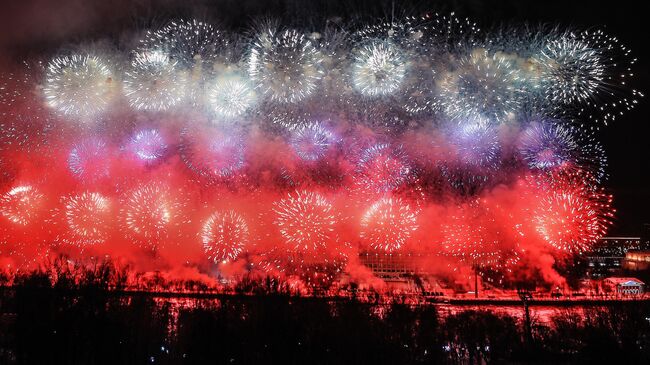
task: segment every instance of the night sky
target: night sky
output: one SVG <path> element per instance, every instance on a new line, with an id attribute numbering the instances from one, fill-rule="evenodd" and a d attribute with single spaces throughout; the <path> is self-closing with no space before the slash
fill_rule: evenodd
<path id="1" fill-rule="evenodd" d="M 166 19 L 180 17 L 196 17 L 216 21 L 224 26 L 238 28 L 245 27 L 252 20 L 268 15 L 282 18 L 284 23 L 310 24 L 310 18 L 334 19 L 338 17 L 346 19 L 352 14 L 389 17 L 391 13 L 415 15 L 426 9 L 442 12 L 454 11 L 457 15 L 470 17 L 484 28 L 500 24 L 556 24 L 584 29 L 603 27 L 607 33 L 616 36 L 631 49 L 639 60 L 634 71 L 636 75 L 633 86 L 646 94 L 650 82 L 648 70 L 647 14 L 641 1 L 622 1 L 600 4 L 585 0 L 560 0 L 528 1 L 514 0 L 492 1 L 467 0 L 423 1 L 399 1 L 394 8 L 389 1 L 367 0 L 340 1 L 314 0 L 225 0 L 221 1 L 193 0 L 178 1 L 128 0 L 96 1 L 80 0 L 23 0 L 19 1 L 4 1 L 0 8 L 0 67 L 4 68 L 31 55 L 50 54 L 62 45 L 107 37 L 119 43 L 131 31 L 143 29 L 149 25 L 163 23 Z M 618 211 L 609 235 L 639 235 L 643 223 L 650 222 L 650 190 L 647 185 L 650 180 L 650 160 L 648 114 L 648 97 L 640 100 L 638 107 L 602 130 L 598 138 L 604 144 L 609 160 L 609 179 L 605 184 L 614 195 L 614 206 Z"/>

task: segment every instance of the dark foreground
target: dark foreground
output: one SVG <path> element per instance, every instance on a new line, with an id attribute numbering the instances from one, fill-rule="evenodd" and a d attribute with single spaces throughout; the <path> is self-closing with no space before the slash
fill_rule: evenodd
<path id="1" fill-rule="evenodd" d="M 491 306 L 460 307 L 447 305 L 408 305 L 396 300 L 391 304 L 363 303 L 354 299 L 299 298 L 280 294 L 257 296 L 232 296 L 208 299 L 161 297 L 146 295 L 119 295 L 103 289 L 82 289 L 74 292 L 28 286 L 19 286 L 14 288 L 0 288 L 0 364 L 256 364 L 358 364 L 475 363 L 529 362 L 546 363 L 650 363 L 650 306 L 648 302 L 611 303 L 607 305 L 559 308 L 550 312 L 533 309 L 530 326 L 526 326 L 525 315 L 514 306 L 500 311 Z"/>

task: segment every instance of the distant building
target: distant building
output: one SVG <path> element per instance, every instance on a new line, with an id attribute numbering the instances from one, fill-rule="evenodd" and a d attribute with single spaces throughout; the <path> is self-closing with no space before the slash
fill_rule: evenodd
<path id="1" fill-rule="evenodd" d="M 650 270 L 650 250 L 632 250 L 627 252 L 625 257 L 623 261 L 623 269 L 631 271 L 645 271 Z"/>
<path id="2" fill-rule="evenodd" d="M 620 275 L 623 266 L 623 262 L 628 251 L 638 250 L 644 247 L 640 237 L 603 237 L 595 243 L 592 249 L 586 256 L 588 267 L 588 276 L 594 278 L 600 278 L 615 275 Z"/>
<path id="3" fill-rule="evenodd" d="M 625 296 L 631 296 L 642 295 L 644 291 L 645 284 L 641 281 L 635 278 L 617 277 L 612 277 L 604 280 L 604 285 L 610 289 L 610 291 L 614 292 L 618 295 Z"/>
<path id="4" fill-rule="evenodd" d="M 418 262 L 424 257 L 421 255 L 402 253 L 390 253 L 370 251 L 366 251 L 359 254 L 360 262 L 371 270 L 376 277 L 389 281 L 408 281 L 411 277 L 419 272 L 418 267 Z"/>

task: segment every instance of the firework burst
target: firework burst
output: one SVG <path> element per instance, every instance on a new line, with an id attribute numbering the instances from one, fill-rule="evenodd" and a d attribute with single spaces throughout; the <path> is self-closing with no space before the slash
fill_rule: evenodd
<path id="1" fill-rule="evenodd" d="M 43 87 L 43 95 L 48 106 L 64 115 L 76 117 L 86 120 L 107 110 L 116 93 L 115 88 L 115 77 L 111 65 L 106 61 L 95 55 L 83 54 L 76 54 L 54 58 L 48 64 Z"/>
<path id="2" fill-rule="evenodd" d="M 377 144 L 363 151 L 360 159 L 357 165 L 357 182 L 365 191 L 382 193 L 392 191 L 396 189 L 407 181 L 412 173 L 412 169 L 406 158 L 405 153 L 401 147 L 394 148 L 388 144 Z"/>
<path id="3" fill-rule="evenodd" d="M 296 191 L 276 203 L 273 209 L 276 215 L 275 223 L 287 246 L 296 252 L 303 253 L 316 252 L 325 248 L 328 243 L 336 242 L 335 226 L 337 222 L 337 216 L 331 203 L 319 193 L 307 191 Z"/>
<path id="4" fill-rule="evenodd" d="M 183 132 L 183 140 L 180 147 L 181 157 L 187 166 L 197 174 L 211 181 L 228 178 L 232 176 L 242 169 L 245 163 L 243 141 L 239 135 L 235 134 L 226 133 L 216 129 L 202 130 L 188 129 Z"/>
<path id="5" fill-rule="evenodd" d="M 392 252 L 401 248 L 418 228 L 417 217 L 417 212 L 399 198 L 382 198 L 370 206 L 361 219 L 361 239 L 374 249 Z"/>
<path id="6" fill-rule="evenodd" d="M 377 40 L 373 40 L 361 45 L 353 51 L 354 59 L 351 72 L 352 83 L 355 89 L 364 96 L 373 97 L 384 96 L 392 94 L 399 90 L 403 82 L 407 72 L 408 64 L 403 51 L 396 45 L 389 41 Z"/>
<path id="7" fill-rule="evenodd" d="M 30 185 L 20 185 L 14 187 L 0 197 L 0 214 L 14 224 L 25 226 L 33 222 L 44 202 L 45 196 L 37 189 Z"/>
<path id="8" fill-rule="evenodd" d="M 328 130 L 320 123 L 310 123 L 297 127 L 292 133 L 289 142 L 296 154 L 304 161 L 315 161 L 323 158 L 330 148 L 337 140 L 333 133 Z"/>
<path id="9" fill-rule="evenodd" d="M 172 59 L 169 54 L 161 50 L 147 50 L 134 53 L 129 69 L 125 72 L 124 87 L 124 93 L 132 107 L 137 110 L 150 111 L 165 111 L 181 105 L 187 97 L 188 83 L 186 72 L 182 70 L 177 61 Z"/>
<path id="10" fill-rule="evenodd" d="M 92 183 L 108 177 L 109 173 L 110 161 L 109 151 L 105 141 L 99 138 L 92 137 L 75 144 L 69 152 L 67 162 L 69 171 L 80 180 Z"/>
<path id="11" fill-rule="evenodd" d="M 576 127 L 555 122 L 549 122 L 533 123 L 522 132 L 518 144 L 518 152 L 531 171 L 538 171 L 555 173 L 563 171 L 570 173 L 574 170 L 578 170 L 591 173 L 596 181 L 600 181 L 606 176 L 605 169 L 607 160 L 602 146 L 594 140 L 591 133 Z"/>
<path id="12" fill-rule="evenodd" d="M 236 118 L 244 116 L 255 104 L 258 99 L 253 87 L 247 79 L 240 75 L 234 74 L 220 75 L 208 84 L 207 101 L 208 110 L 219 120 L 231 121 Z"/>
<path id="13" fill-rule="evenodd" d="M 127 194 L 122 203 L 120 214 L 125 234 L 135 243 L 147 247 L 153 247 L 158 248 L 170 234 L 171 229 L 180 223 L 180 211 L 183 205 L 180 199 L 180 194 L 173 194 L 168 187 L 160 184 L 152 183 L 137 188 Z"/>
<path id="14" fill-rule="evenodd" d="M 111 213 L 112 212 L 110 199 L 96 192 L 84 192 L 64 199 L 63 203 L 64 207 L 64 220 L 69 233 L 63 241 L 83 247 L 89 245 L 95 245 L 103 243 L 108 239 L 110 233 Z"/>
<path id="15" fill-rule="evenodd" d="M 168 149 L 168 146 L 164 138 L 157 129 L 143 129 L 136 132 L 128 141 L 127 148 L 136 158 L 146 163 L 152 163 L 162 158 L 166 153 Z"/>
<path id="16" fill-rule="evenodd" d="M 476 48 L 459 60 L 456 70 L 448 73 L 442 77 L 438 85 L 443 109 L 448 116 L 455 120 L 475 119 L 484 117 L 497 122 L 513 121 L 522 104 L 521 103 L 522 90 L 520 84 L 521 75 L 511 56 L 504 54 L 492 52 L 482 48 Z"/>
<path id="17" fill-rule="evenodd" d="M 243 216 L 233 210 L 222 212 L 216 212 L 210 215 L 203 225 L 201 231 L 200 237 L 206 254 L 209 260 L 219 263 L 235 260 L 241 254 L 248 244 L 250 239 L 250 235 L 248 226 Z"/>
<path id="18" fill-rule="evenodd" d="M 562 251 L 572 253 L 580 253 L 588 250 L 598 239 L 604 235 L 613 215 L 613 210 L 611 206 L 612 196 L 606 194 L 599 189 L 575 184 L 566 184 L 566 186 L 549 191 L 542 196 L 534 213 L 533 222 L 537 233 L 551 246 Z"/>
<path id="19" fill-rule="evenodd" d="M 285 103 L 295 103 L 306 99 L 316 91 L 323 76 L 322 63 L 322 55 L 311 41 L 301 33 L 295 30 L 276 31 L 270 28 L 258 34 L 254 41 L 247 61 L 248 73 L 253 81 L 261 91 L 274 102 Z"/>

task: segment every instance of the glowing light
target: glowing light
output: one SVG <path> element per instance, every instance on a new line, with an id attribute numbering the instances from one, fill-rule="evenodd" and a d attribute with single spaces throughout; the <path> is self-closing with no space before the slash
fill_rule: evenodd
<path id="1" fill-rule="evenodd" d="M 277 31 L 269 29 L 257 35 L 253 43 L 247 62 L 248 71 L 251 78 L 258 88 L 274 102 L 285 103 L 294 103 L 302 101 L 312 95 L 316 90 L 323 75 L 322 64 L 322 56 L 309 39 L 299 32 L 294 30 Z"/>
<path id="2" fill-rule="evenodd" d="M 300 126 L 293 131 L 291 136 L 290 143 L 297 155 L 302 159 L 306 161 L 315 161 L 320 159 L 326 154 L 330 147 L 336 140 L 335 136 L 320 123 L 310 123 L 305 125 Z"/>
<path id="3" fill-rule="evenodd" d="M 248 81 L 242 77 L 237 75 L 226 75 L 218 77 L 208 86 L 207 97 L 209 110 L 214 114 L 217 119 L 224 120 L 230 120 L 245 115 L 253 106 L 256 103 L 257 97 L 252 85 L 250 85 Z"/>
<path id="4" fill-rule="evenodd" d="M 81 180 L 89 182 L 95 182 L 108 176 L 109 172 L 110 156 L 108 156 L 108 150 L 106 144 L 102 139 L 92 137 L 74 145 L 68 156 L 67 162 L 69 171 L 76 177 Z"/>
<path id="5" fill-rule="evenodd" d="M 400 249 L 418 228 L 416 212 L 407 204 L 400 199 L 391 197 L 389 198 L 383 198 L 374 203 L 364 214 L 361 220 L 361 238 L 374 249 L 392 252 Z"/>
<path id="6" fill-rule="evenodd" d="M 403 52 L 395 45 L 388 41 L 372 41 L 360 47 L 353 51 L 354 59 L 352 66 L 352 82 L 356 90 L 362 94 L 368 96 L 383 96 L 392 94 L 399 90 L 405 77 L 407 69 L 407 62 L 404 57 Z"/>
<path id="7" fill-rule="evenodd" d="M 29 185 L 20 185 L 14 187 L 0 197 L 0 214 L 13 223 L 24 226 L 32 222 L 37 214 L 39 206 L 43 203 L 44 195 L 40 193 L 37 189 Z"/>
<path id="8" fill-rule="evenodd" d="M 71 196 L 64 200 L 64 218 L 71 235 L 69 242 L 80 246 L 101 244 L 105 242 L 109 235 L 109 227 L 111 220 L 111 207 L 110 200 L 106 197 L 98 193 L 92 192 L 84 192 L 77 195 Z"/>
<path id="9" fill-rule="evenodd" d="M 210 215 L 203 225 L 201 232 L 201 239 L 205 252 L 209 259 L 217 263 L 234 260 L 241 254 L 249 242 L 250 235 L 248 226 L 243 216 L 233 210 L 222 212 L 216 212 Z"/>
<path id="10" fill-rule="evenodd" d="M 275 223 L 278 227 L 288 247 L 299 252 L 313 252 L 325 248 L 327 244 L 336 241 L 336 234 L 334 228 L 337 221 L 337 216 L 332 205 L 325 197 L 318 193 L 306 191 L 296 191 L 274 204 L 274 211 L 276 215 Z"/>
<path id="11" fill-rule="evenodd" d="M 115 94 L 115 84 L 113 71 L 106 61 L 95 55 L 80 54 L 55 58 L 48 63 L 43 89 L 43 94 L 48 106 L 64 115 L 78 117 L 86 120 L 107 110 Z"/>
<path id="12" fill-rule="evenodd" d="M 124 85 L 124 92 L 131 106 L 137 110 L 154 111 L 165 111 L 178 106 L 184 101 L 187 95 L 187 76 L 181 71 L 177 61 L 171 59 L 169 55 L 161 50 L 146 50 L 135 53 L 128 69 L 125 74 Z"/>
<path id="13" fill-rule="evenodd" d="M 166 154 L 168 147 L 165 140 L 158 130 L 154 129 L 144 129 L 136 132 L 130 140 L 129 139 L 128 149 L 139 159 L 146 162 L 153 162 L 161 158 Z"/>

